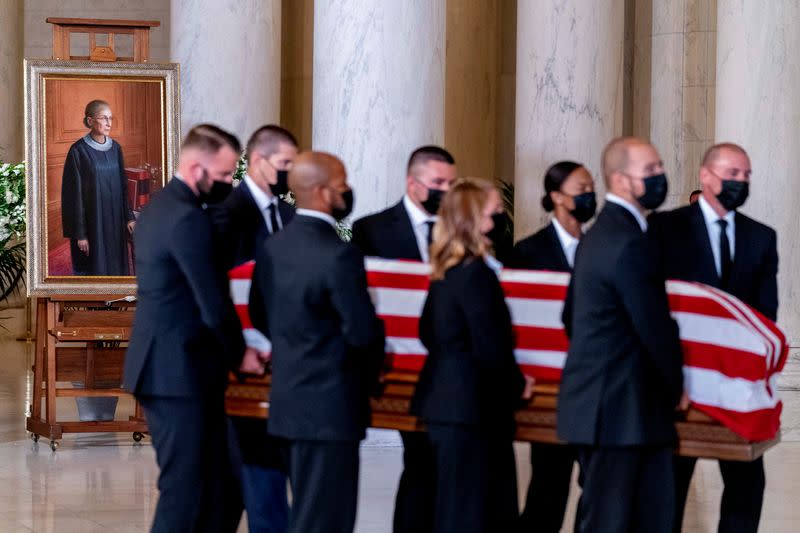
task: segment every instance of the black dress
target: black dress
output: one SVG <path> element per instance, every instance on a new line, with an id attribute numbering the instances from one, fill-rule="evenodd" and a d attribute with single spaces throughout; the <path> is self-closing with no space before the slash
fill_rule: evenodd
<path id="1" fill-rule="evenodd" d="M 104 146 L 87 137 L 77 140 L 70 148 L 65 163 L 62 181 L 61 202 L 63 235 L 70 239 L 73 275 L 118 276 L 130 276 L 127 242 L 127 222 L 134 220 L 127 192 L 127 184 L 121 147 L 117 142 L 108 138 Z M 89 255 L 85 254 L 78 249 L 77 240 L 87 239 L 89 243 Z"/>
<path id="2" fill-rule="evenodd" d="M 420 321 L 420 337 L 428 352 L 411 405 L 411 413 L 424 419 L 434 451 L 436 476 L 436 505 L 433 530 L 439 533 L 512 531 L 518 516 L 515 463 L 513 450 L 514 426 L 513 411 L 521 405 L 520 398 L 525 382 L 514 357 L 512 324 L 498 277 L 481 258 L 471 258 L 448 270 L 443 280 L 432 282 Z"/>

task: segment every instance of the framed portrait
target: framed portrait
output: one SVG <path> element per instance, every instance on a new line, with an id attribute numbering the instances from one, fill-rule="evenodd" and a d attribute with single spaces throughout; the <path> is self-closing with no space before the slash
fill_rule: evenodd
<path id="1" fill-rule="evenodd" d="M 135 294 L 135 252 L 132 236 L 139 213 L 158 194 L 175 171 L 180 139 L 179 65 L 169 64 L 43 60 L 25 60 L 25 123 L 27 174 L 27 288 L 29 296 L 50 296 L 60 294 Z"/>

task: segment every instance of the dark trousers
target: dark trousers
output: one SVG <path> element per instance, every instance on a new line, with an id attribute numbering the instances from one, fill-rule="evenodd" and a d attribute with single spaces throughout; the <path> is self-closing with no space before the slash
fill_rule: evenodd
<path id="1" fill-rule="evenodd" d="M 334 442 L 330 441 L 310 441 L 294 440 L 288 444 L 288 454 L 289 476 L 293 498 L 291 509 L 289 515 L 289 532 L 294 533 L 352 533 L 355 524 L 358 490 L 359 462 L 359 441 Z"/>
<path id="2" fill-rule="evenodd" d="M 673 451 L 668 447 L 642 447 L 608 448 L 582 447 L 577 450 L 583 479 L 583 492 L 580 504 L 580 523 L 577 531 L 594 533 L 601 532 L 671 532 L 674 510 Z"/>
<path id="3" fill-rule="evenodd" d="M 763 457 L 750 462 L 729 461 L 719 460 L 719 466 L 724 486 L 721 504 L 718 531 L 722 533 L 740 533 L 757 532 L 762 508 L 765 480 Z M 691 480 L 697 459 L 687 457 L 676 457 L 674 466 L 675 474 L 676 505 L 675 510 L 674 531 L 679 532 L 682 526 L 685 505 Z"/>
<path id="4" fill-rule="evenodd" d="M 566 445 L 539 443 L 531 443 L 531 479 L 527 494 L 525 507 L 520 519 L 519 532 L 527 532 L 558 533 L 561 529 L 569 495 L 573 468 L 577 455 L 575 448 Z"/>
<path id="5" fill-rule="evenodd" d="M 222 393 L 200 398 L 176 398 L 145 396 L 138 397 L 146 416 L 160 471 L 158 481 L 159 496 L 151 531 L 157 533 L 217 532 L 223 530 L 223 513 L 226 506 L 223 498 L 230 490 L 228 483 L 231 479 L 227 474 L 230 470 L 226 446 L 227 434 Z"/>
<path id="6" fill-rule="evenodd" d="M 227 499 L 231 506 L 226 515 L 226 524 L 234 526 L 224 530 L 232 533 L 236 531 L 243 509 L 247 510 L 248 532 L 253 533 L 285 533 L 288 529 L 288 516 L 289 512 L 286 469 L 282 452 L 285 442 L 279 438 L 267 434 L 267 421 L 259 419 L 239 417 L 228 417 L 229 427 L 231 459 L 238 483 L 239 495 L 232 494 Z"/>
<path id="7" fill-rule="evenodd" d="M 404 447 L 403 459 L 404 469 L 401 475 L 396 498 L 393 525 L 393 533 L 433 533 L 433 524 L 435 489 L 435 471 L 433 451 L 427 434 L 422 432 L 400 432 Z"/>
<path id="8" fill-rule="evenodd" d="M 465 426 L 426 423 L 435 458 L 436 474 L 436 494 L 433 530 L 437 533 L 488 533 L 514 531 L 518 518 L 516 471 L 512 437 L 503 438 L 504 432 L 482 430 Z"/>

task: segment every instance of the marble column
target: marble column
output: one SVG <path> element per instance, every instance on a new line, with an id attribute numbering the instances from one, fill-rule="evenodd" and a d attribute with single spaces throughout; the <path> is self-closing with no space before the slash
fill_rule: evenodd
<path id="1" fill-rule="evenodd" d="M 750 198 L 741 211 L 775 228 L 778 234 L 779 270 L 779 321 L 795 346 L 800 339 L 800 279 L 797 275 L 800 246 L 798 242 L 797 202 L 800 197 L 800 177 L 798 173 L 798 149 L 800 143 L 800 4 L 795 0 L 773 0 L 767 9 L 758 0 L 717 0 L 717 39 L 716 142 L 736 142 L 749 152 L 753 170 Z"/>
<path id="2" fill-rule="evenodd" d="M 202 122 L 214 123 L 236 134 L 243 144 L 256 128 L 267 123 L 280 121 L 281 0 L 171 0 L 171 59 L 181 64 L 182 135 L 193 125 Z"/>
<path id="3" fill-rule="evenodd" d="M 515 234 L 520 238 L 540 228 L 547 218 L 540 205 L 544 172 L 552 163 L 567 159 L 585 164 L 594 176 L 598 194 L 603 192 L 600 159 L 603 148 L 612 138 L 622 133 L 624 0 L 545 0 L 534 2 L 519 0 L 517 6 L 517 82 L 516 103 Z"/>
<path id="4" fill-rule="evenodd" d="M 424 144 L 441 144 L 444 140 L 445 0 L 405 0 L 399 3 L 380 0 L 316 0 L 314 8 L 313 110 L 312 141 L 314 149 L 331 152 L 343 159 L 355 192 L 355 211 L 351 219 L 382 209 L 398 200 L 404 192 L 407 158 L 413 149 Z"/>
<path id="5" fill-rule="evenodd" d="M 3 126 L 0 130 L 0 160 L 7 161 L 20 161 L 23 157 L 24 147 L 23 112 L 24 106 L 22 90 L 23 82 L 23 64 L 22 60 L 23 40 L 23 0 L 0 0 L 0 18 L 3 22 L 0 34 L 0 116 L 3 122 Z"/>

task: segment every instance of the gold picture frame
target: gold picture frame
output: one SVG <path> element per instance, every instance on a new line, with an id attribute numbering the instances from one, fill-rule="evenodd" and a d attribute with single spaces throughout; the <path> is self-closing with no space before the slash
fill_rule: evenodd
<path id="1" fill-rule="evenodd" d="M 135 294 L 134 250 L 128 224 L 173 175 L 176 169 L 180 139 L 180 88 L 178 64 L 37 60 L 25 60 L 25 136 L 27 231 L 27 296 Z M 104 143 L 93 145 L 84 118 L 85 106 L 94 99 L 109 103 L 104 121 L 113 124 Z M 107 257 L 113 257 L 114 268 L 105 266 L 104 250 Z M 125 215 L 124 229 L 118 228 L 119 212 Z M 76 224 L 89 236 L 76 237 Z M 98 151 L 88 150 L 82 142 Z"/>

